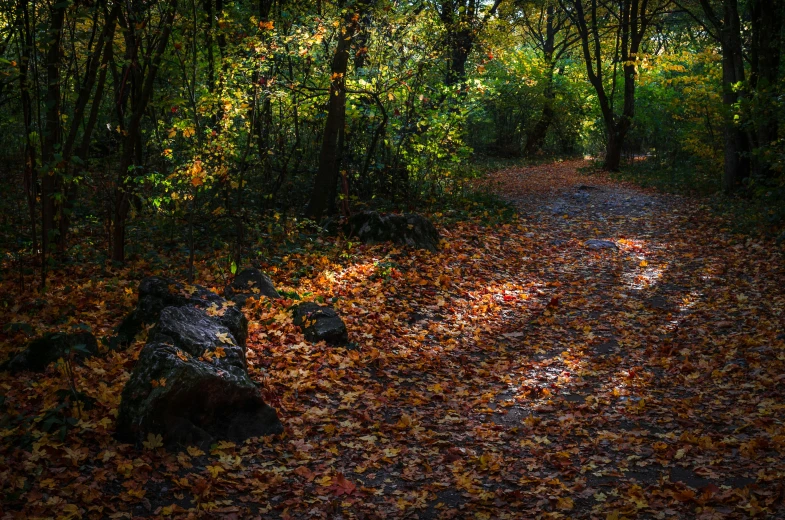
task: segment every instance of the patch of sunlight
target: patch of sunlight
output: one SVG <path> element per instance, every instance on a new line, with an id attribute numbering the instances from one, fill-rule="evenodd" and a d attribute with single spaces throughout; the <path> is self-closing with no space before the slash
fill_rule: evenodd
<path id="1" fill-rule="evenodd" d="M 665 268 L 661 266 L 644 267 L 643 272 L 637 269 L 626 272 L 622 274 L 622 279 L 625 285 L 626 286 L 633 290 L 641 290 L 653 287 L 663 275 Z"/>
<path id="2" fill-rule="evenodd" d="M 646 242 L 641 240 L 637 240 L 621 239 L 618 243 L 623 245 L 630 252 L 629 259 L 632 266 L 625 266 L 624 272 L 621 276 L 622 281 L 626 287 L 636 291 L 650 288 L 656 285 L 668 267 L 667 264 L 655 265 L 651 265 L 645 256 Z"/>

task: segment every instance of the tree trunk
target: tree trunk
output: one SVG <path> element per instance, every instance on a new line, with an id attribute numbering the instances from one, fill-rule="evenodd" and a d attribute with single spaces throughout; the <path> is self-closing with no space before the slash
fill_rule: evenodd
<path id="1" fill-rule="evenodd" d="M 732 192 L 737 190 L 749 175 L 749 150 L 748 141 L 743 130 L 739 128 L 734 112 L 734 107 L 739 100 L 740 96 L 738 88 L 745 80 L 743 57 L 738 9 L 736 0 L 724 0 L 723 5 L 723 21 L 721 29 L 721 38 L 723 78 L 723 102 L 725 106 L 724 137 L 724 164 L 723 187 L 726 192 Z"/>
<path id="2" fill-rule="evenodd" d="M 329 89 L 328 111 L 322 141 L 319 159 L 319 164 L 310 200 L 306 209 L 306 215 L 311 218 L 318 219 L 324 214 L 333 203 L 330 199 L 331 194 L 335 195 L 335 186 L 337 182 L 337 173 L 340 169 L 338 144 L 341 128 L 345 121 L 345 105 L 346 101 L 345 80 L 349 58 L 349 51 L 352 39 L 358 30 L 358 20 L 362 17 L 362 13 L 356 13 L 349 11 L 344 20 L 344 27 L 338 41 L 331 68 L 331 83 Z"/>
<path id="3" fill-rule="evenodd" d="M 461 83 L 466 79 L 466 64 L 473 45 L 473 39 L 472 32 L 467 29 L 461 29 L 459 30 L 450 32 L 448 37 L 449 53 L 450 51 L 447 74 L 445 80 L 446 85 L 453 85 Z"/>
<path id="4" fill-rule="evenodd" d="M 131 192 L 129 169 L 141 166 L 142 144 L 141 121 L 152 94 L 154 84 L 160 65 L 162 56 L 167 46 L 176 12 L 177 0 L 170 0 L 168 12 L 161 21 L 161 28 L 156 45 L 148 50 L 144 66 L 137 61 L 138 47 L 133 33 L 126 34 L 126 43 L 131 49 L 126 53 L 136 58 L 131 65 L 136 72 L 132 100 L 132 113 L 124 134 L 123 152 L 120 163 L 119 176 L 115 187 L 112 241 L 112 261 L 125 262 L 125 242 L 127 218 L 130 210 Z M 127 32 L 133 26 L 122 27 Z M 142 77 L 142 70 L 147 73 Z"/>
<path id="5" fill-rule="evenodd" d="M 771 109 L 781 92 L 778 83 L 780 67 L 782 42 L 782 25 L 785 20 L 784 7 L 769 0 L 752 0 L 750 4 L 752 35 L 750 53 L 750 88 L 754 93 L 752 120 L 755 124 L 755 153 L 753 157 L 755 173 L 761 177 L 771 177 L 774 173 L 765 152 L 777 141 L 779 133 L 779 122 L 776 111 Z"/>
<path id="6" fill-rule="evenodd" d="M 23 184 L 28 205 L 31 228 L 32 249 L 34 255 L 38 253 L 38 239 L 36 227 L 37 218 L 36 214 L 37 178 L 35 147 L 31 137 L 33 123 L 32 118 L 33 114 L 30 77 L 30 64 L 33 45 L 28 5 L 27 0 L 20 0 L 23 17 L 22 24 L 20 68 L 19 81 L 25 136 Z"/>
<path id="7" fill-rule="evenodd" d="M 555 97 L 555 93 L 553 87 L 555 64 L 553 57 L 555 46 L 554 10 L 553 6 L 548 6 L 546 13 L 547 17 L 546 24 L 546 31 L 543 48 L 545 67 L 545 83 L 543 105 L 540 118 L 528 135 L 524 153 L 527 156 L 531 156 L 542 148 L 544 142 L 549 128 L 553 120 L 554 114 L 553 104 Z"/>
<path id="8" fill-rule="evenodd" d="M 620 122 L 607 129 L 608 139 L 606 146 L 606 153 L 603 168 L 608 171 L 614 172 L 619 170 L 621 165 L 621 158 L 624 142 L 628 129 L 627 125 L 624 125 Z"/>
<path id="9" fill-rule="evenodd" d="M 116 3 L 106 15 L 103 28 L 91 56 L 87 59 L 84 75 L 71 119 L 70 129 L 62 147 L 64 169 L 69 172 L 82 168 L 86 165 L 89 144 L 103 96 L 106 71 L 111 56 L 117 17 L 120 11 L 120 3 Z M 58 224 L 58 253 L 64 254 L 67 247 L 71 218 L 77 192 L 77 183 L 71 182 L 62 185 L 62 200 Z M 77 149 L 76 156 L 72 156 L 80 128 L 82 132 L 82 145 Z M 88 103 L 91 103 L 91 110 L 86 123 L 84 117 Z M 92 91 L 97 81 L 99 85 Z"/>
<path id="10" fill-rule="evenodd" d="M 55 221 L 59 205 L 56 199 L 57 193 L 60 188 L 61 180 L 58 170 L 60 166 L 60 161 L 56 161 L 56 151 L 61 142 L 61 85 L 60 70 L 62 53 L 61 48 L 62 33 L 65 19 L 66 5 L 57 4 L 61 7 L 54 7 L 50 18 L 49 34 L 50 42 L 46 57 L 47 84 L 46 111 L 45 119 L 46 123 L 42 151 L 42 164 L 45 170 L 42 180 L 41 192 L 42 214 L 42 285 L 45 285 L 46 275 L 46 260 L 49 248 L 51 236 L 55 228 Z"/>

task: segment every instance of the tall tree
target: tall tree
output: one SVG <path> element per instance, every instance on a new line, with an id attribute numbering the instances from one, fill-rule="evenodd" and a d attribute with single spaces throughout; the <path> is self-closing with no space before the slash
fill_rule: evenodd
<path id="1" fill-rule="evenodd" d="M 495 0 L 489 5 L 479 0 L 441 0 L 436 2 L 436 8 L 444 26 L 446 38 L 447 64 L 445 83 L 451 85 L 462 82 L 466 76 L 466 65 L 477 36 L 490 18 L 494 16 L 502 0 Z"/>
<path id="2" fill-rule="evenodd" d="M 525 154 L 532 155 L 542 147 L 555 114 L 554 105 L 556 94 L 554 86 L 554 77 L 558 64 L 566 55 L 571 48 L 580 40 L 570 23 L 568 15 L 555 0 L 546 0 L 536 5 L 524 15 L 523 21 L 526 32 L 533 45 L 543 57 L 545 86 L 543 92 L 543 106 L 539 119 L 529 132 L 526 139 Z"/>
<path id="3" fill-rule="evenodd" d="M 781 2 L 765 0 L 676 0 L 677 5 L 692 16 L 719 45 L 722 56 L 722 84 L 724 112 L 724 163 L 723 186 L 726 192 L 735 192 L 752 173 L 765 177 L 771 175 L 766 154 L 777 139 L 781 122 L 772 106 L 782 90 L 779 83 L 785 9 Z M 741 114 L 739 109 L 742 105 L 751 106 L 750 113 Z M 749 118 L 748 124 L 743 125 L 743 116 Z"/>
<path id="4" fill-rule="evenodd" d="M 45 107 L 45 124 L 42 148 L 42 162 L 43 170 L 41 186 L 42 221 L 42 286 L 45 286 L 47 257 L 55 232 L 56 216 L 59 208 L 60 192 L 62 185 L 62 158 L 60 153 L 62 138 L 61 114 L 62 102 L 61 90 L 62 40 L 66 12 L 68 5 L 65 1 L 53 5 L 51 10 L 47 37 L 46 70 L 47 85 Z"/>
<path id="5" fill-rule="evenodd" d="M 112 260 L 120 262 L 125 261 L 126 226 L 133 194 L 133 179 L 136 168 L 143 168 L 142 119 L 152 95 L 158 71 L 172 31 L 178 0 L 170 0 L 163 7 L 161 16 L 156 20 L 150 11 L 145 11 L 141 2 L 130 2 L 127 9 L 118 20 L 123 32 L 125 45 L 125 62 L 121 74 L 115 74 L 115 102 L 119 124 L 119 130 L 123 137 L 123 146 L 114 196 L 112 240 Z M 143 30 L 154 25 L 154 30 L 148 29 L 146 47 L 143 47 Z"/>
<path id="6" fill-rule="evenodd" d="M 366 0 L 357 0 L 346 7 L 330 69 L 330 85 L 328 90 L 327 115 L 323 133 L 317 173 L 309 203 L 305 213 L 310 217 L 316 219 L 322 216 L 329 208 L 333 201 L 340 163 L 342 139 L 340 139 L 345 124 L 346 106 L 346 77 L 353 38 L 359 33 L 364 13 L 370 6 L 370 2 Z"/>
<path id="7" fill-rule="evenodd" d="M 606 134 L 606 150 L 604 168 L 614 172 L 620 167 L 623 144 L 632 124 L 635 111 L 635 92 L 639 54 L 646 32 L 655 16 L 664 9 L 668 2 L 660 2 L 654 8 L 649 0 L 622 0 L 608 4 L 597 0 L 560 0 L 561 5 L 569 15 L 580 37 L 588 78 L 597 94 Z M 614 51 L 611 56 L 610 88 L 606 82 L 605 65 L 609 60 L 606 52 L 604 56 L 602 41 L 607 33 L 615 35 Z M 617 69 L 621 64 L 623 99 L 620 114 L 615 111 L 615 93 L 617 82 Z"/>

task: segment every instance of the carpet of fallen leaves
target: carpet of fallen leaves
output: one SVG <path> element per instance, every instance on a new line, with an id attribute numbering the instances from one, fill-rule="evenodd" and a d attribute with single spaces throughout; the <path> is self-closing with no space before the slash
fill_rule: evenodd
<path id="1" fill-rule="evenodd" d="M 46 411 L 57 405 L 56 390 L 67 388 L 67 380 L 56 366 L 43 375 L 0 375 L 0 486 L 2 518 L 181 518 L 202 516 L 220 518 L 785 518 L 785 303 L 783 255 L 774 245 L 731 234 L 727 223 L 711 214 L 696 200 L 641 191 L 575 170 L 583 163 L 567 162 L 496 172 L 483 182 L 519 207 L 520 214 L 507 222 L 471 220 L 440 226 L 444 242 L 437 255 L 386 245 L 364 246 L 342 242 L 296 254 L 266 268 L 280 288 L 333 303 L 347 322 L 351 344 L 348 349 L 308 344 L 290 321 L 290 299 L 260 301 L 250 308 L 249 369 L 287 428 L 283 436 L 216 445 L 207 453 L 193 447 L 165 451 L 154 436 L 142 447 L 119 444 L 112 436 L 120 395 L 143 341 L 125 351 L 108 352 L 75 369 L 77 388 L 97 400 L 65 438 L 41 432 Z M 139 261 L 122 271 L 75 266 L 60 273 L 47 296 L 20 295 L 13 279 L 3 280 L 4 323 L 27 323 L 36 333 L 84 322 L 105 337 L 134 304 L 137 281 L 151 272 Z M 17 327 L 2 332 L 2 358 L 23 346 L 28 335 Z M 204 268 L 196 281 L 219 290 L 226 280 Z M 613 240 L 617 248 L 591 249 L 588 239 Z"/>

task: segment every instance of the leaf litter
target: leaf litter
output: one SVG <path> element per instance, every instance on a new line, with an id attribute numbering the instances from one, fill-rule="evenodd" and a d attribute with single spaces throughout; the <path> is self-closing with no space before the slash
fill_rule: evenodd
<path id="1" fill-rule="evenodd" d="M 57 404 L 55 392 L 67 383 L 55 366 L 42 376 L 0 374 L 0 488 L 3 518 L 52 517 L 64 518 L 205 517 L 232 518 L 724 518 L 777 517 L 785 512 L 785 413 L 784 272 L 782 254 L 774 245 L 731 234 L 728 223 L 710 214 L 698 200 L 660 195 L 580 171 L 579 161 L 497 171 L 481 183 L 516 205 L 519 214 L 506 222 L 471 219 L 442 226 L 443 243 L 438 253 L 408 251 L 391 245 L 360 246 L 340 240 L 332 246 L 289 255 L 280 266 L 265 266 L 287 295 L 330 301 L 348 324 L 350 349 L 306 342 L 286 310 L 295 301 L 260 299 L 245 310 L 249 318 L 248 359 L 251 373 L 287 428 L 280 437 L 216 443 L 208 453 L 193 446 L 165 452 L 160 436 L 151 435 L 142 447 L 119 444 L 112 436 L 120 394 L 145 338 L 141 337 L 126 351 L 111 351 L 73 368 L 78 388 L 94 401 L 64 435 L 42 427 Z M 140 263 L 98 276 L 86 265 L 61 273 L 44 303 L 32 297 L 7 306 L 4 323 L 22 323 L 38 333 L 84 322 L 101 338 L 132 308 L 137 279 L 150 267 Z M 9 327 L 2 332 L 3 358 L 21 347 L 28 337 L 25 327 Z M 226 282 L 204 266 L 197 281 L 216 289 Z M 610 241 L 617 247 L 596 249 L 585 245 L 590 240 Z M 13 281 L 5 280 L 4 292 L 13 293 Z M 76 407 L 61 416 L 77 417 Z"/>

